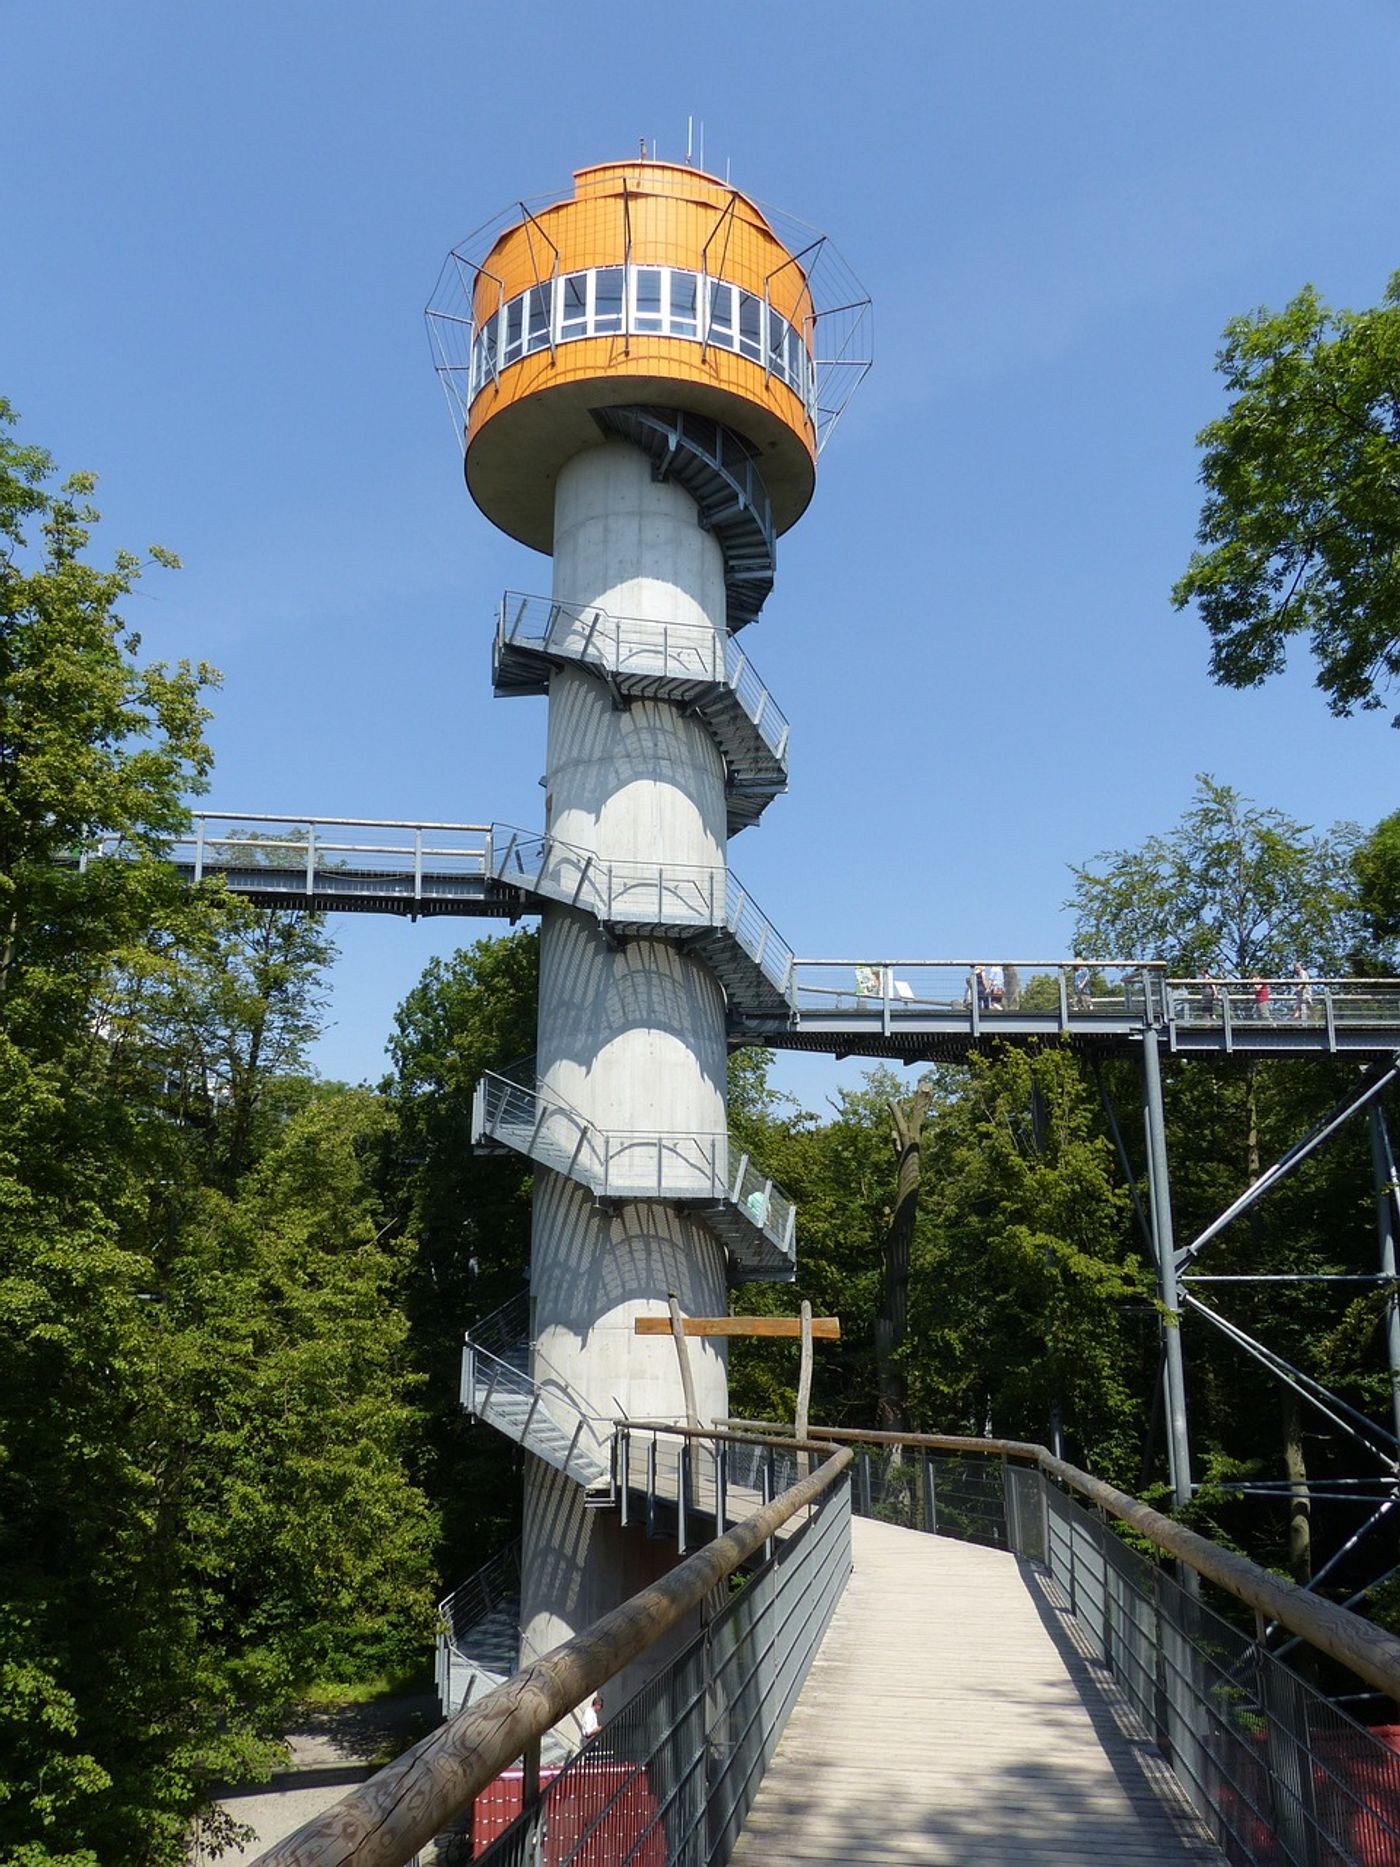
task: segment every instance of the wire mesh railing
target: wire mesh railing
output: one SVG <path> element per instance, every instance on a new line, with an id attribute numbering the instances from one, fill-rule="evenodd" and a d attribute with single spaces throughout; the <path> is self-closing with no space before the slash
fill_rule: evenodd
<path id="1" fill-rule="evenodd" d="M 860 1432 L 812 1429 L 853 1444 L 852 1505 L 857 1514 L 1003 1549 L 1038 1566 L 1075 1621 L 1082 1639 L 1116 1683 L 1138 1724 L 1173 1771 L 1227 1861 L 1245 1867 L 1395 1867 L 1400 1861 L 1400 1753 L 1356 1720 L 1265 1644 L 1259 1608 L 1253 1635 L 1202 1599 L 1200 1575 L 1183 1560 L 1170 1567 L 1131 1546 L 1110 1526 L 1105 1507 L 1089 1508 L 1069 1487 L 1076 1478 L 1112 1497 L 1111 1490 L 1035 1448 L 990 1443 L 987 1451 L 938 1449 L 914 1436 L 884 1435 L 862 1443 Z M 1327 1606 L 1295 1588 L 1310 1610 Z M 1156 1516 L 1139 1505 L 1134 1514 L 1146 1521 Z M 1207 1585 L 1226 1586 L 1206 1569 Z M 1235 1567 L 1254 1567 L 1231 1555 Z"/>
<path id="2" fill-rule="evenodd" d="M 463 1344 L 460 1401 L 468 1413 L 487 1422 L 588 1488 L 607 1476 L 610 1460 L 611 1421 L 599 1413 L 541 1354 L 531 1339 L 528 1293 L 522 1293 L 470 1329 Z"/>
<path id="3" fill-rule="evenodd" d="M 1068 1028 L 1077 1021 L 1156 1021 L 1166 1015 L 1165 968 L 1155 962 L 1132 960 L 909 960 L 878 958 L 866 960 L 795 959 L 792 972 L 793 997 L 801 1015 L 858 1014 L 864 1019 L 877 1014 L 887 1021 L 921 1015 L 954 1020 L 976 1032 L 1011 1014 L 1044 1020 L 1047 1029 Z"/>
<path id="4" fill-rule="evenodd" d="M 662 1671 L 608 1719 L 562 1768 L 542 1781 L 539 1801 L 478 1857 L 486 1867 L 692 1867 L 720 1867 L 727 1861 L 850 1571 L 848 1485 L 841 1479 L 814 1504 L 790 1536 L 773 1541 L 771 1553 L 733 1594 L 713 1607 L 702 1632 Z"/>
<path id="5" fill-rule="evenodd" d="M 734 636 L 703 622 L 658 621 L 614 615 L 595 606 L 583 606 L 509 590 L 503 596 L 498 616 L 497 653 L 509 645 L 581 663 L 613 676 L 694 684 L 700 682 L 727 687 L 775 757 L 780 761 L 786 756 L 790 725 Z"/>
<path id="6" fill-rule="evenodd" d="M 372 1856 L 383 1867 L 405 1867 L 434 1836 L 454 1844 L 458 1832 L 447 1827 L 480 1806 L 479 1793 L 516 1775 L 517 1820 L 478 1858 L 551 1867 L 620 1867 L 623 1862 L 723 1867 L 850 1572 L 849 1452 L 804 1441 L 783 1451 L 815 1469 L 585 1630 L 549 1651 L 267 1851 L 261 1867 L 344 1867 Z M 541 1771 L 541 1740 L 579 1705 L 595 1704 L 632 1662 L 673 1638 L 685 1642 L 637 1694 L 616 1707 L 594 1735 L 558 1773 Z"/>
<path id="7" fill-rule="evenodd" d="M 726 870 L 722 865 L 688 865 L 606 860 L 558 838 L 506 825 L 494 825 L 488 860 L 496 880 L 580 909 L 609 924 L 653 926 L 719 926 L 724 924 Z"/>
<path id="8" fill-rule="evenodd" d="M 1186 1025 L 1225 1026 L 1270 1024 L 1337 1027 L 1373 1025 L 1393 1028 L 1400 1020 L 1400 979 L 1315 976 L 1298 971 L 1279 977 L 1224 978 L 1166 979 L 1166 1013 L 1173 1022 Z"/>
<path id="9" fill-rule="evenodd" d="M 484 879 L 489 872 L 490 829 L 487 825 L 198 811 L 191 813 L 189 830 L 165 843 L 163 855 L 196 882 L 224 878 L 236 891 L 303 896 L 364 892 L 427 899 Z M 71 860 L 81 871 L 102 860 L 120 860 L 141 852 L 138 845 L 116 834 L 101 834 L 74 852 Z"/>

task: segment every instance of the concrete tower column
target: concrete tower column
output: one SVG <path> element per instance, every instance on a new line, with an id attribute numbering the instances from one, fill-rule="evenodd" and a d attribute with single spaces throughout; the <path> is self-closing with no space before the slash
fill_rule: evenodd
<path id="1" fill-rule="evenodd" d="M 542 1091 L 567 1102 L 603 1134 L 707 1137 L 724 1146 L 726 1053 L 723 993 L 707 967 L 668 938 L 615 941 L 586 912 L 548 904 L 543 910 L 537 1072 Z M 541 1383 L 565 1382 L 609 1416 L 674 1417 L 684 1413 L 676 1358 L 665 1343 L 634 1336 L 634 1317 L 656 1311 L 674 1291 L 687 1314 L 723 1314 L 727 1303 L 725 1253 L 711 1231 L 686 1208 L 646 1200 L 601 1210 L 585 1187 L 542 1168 L 536 1175 L 531 1267 L 533 1374 Z M 553 836 L 606 862 L 708 874 L 722 906 L 725 869 L 725 771 L 705 725 L 669 701 L 640 701 L 618 709 L 605 685 L 587 670 L 566 666 L 550 678 L 546 826 Z M 560 473 L 555 507 L 554 598 L 649 622 L 726 629 L 723 555 L 682 487 L 654 480 L 647 456 L 624 442 L 579 453 Z M 602 1519 L 584 1510 L 577 1486 L 533 1458 L 527 1464 L 523 1631 L 526 1652 L 541 1652 L 620 1600 L 670 1559 Z M 691 1360 L 700 1415 L 712 1420 L 728 1411 L 724 1344 L 697 1340 Z"/>

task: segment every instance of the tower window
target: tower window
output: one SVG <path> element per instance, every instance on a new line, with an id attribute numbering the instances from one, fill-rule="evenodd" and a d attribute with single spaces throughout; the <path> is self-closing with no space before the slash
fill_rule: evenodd
<path id="1" fill-rule="evenodd" d="M 757 361 L 762 359 L 762 343 L 761 338 L 763 305 L 761 300 L 749 293 L 741 293 L 739 312 L 739 338 L 738 347 L 741 353 Z"/>
<path id="2" fill-rule="evenodd" d="M 657 333 L 663 329 L 662 306 L 663 274 L 662 269 L 642 267 L 635 270 L 635 317 L 633 329 L 640 333 Z"/>
<path id="3" fill-rule="evenodd" d="M 561 334 L 564 339 L 587 335 L 588 311 L 588 291 L 590 276 L 586 271 L 566 276 L 562 282 Z"/>
<path id="4" fill-rule="evenodd" d="M 697 280 L 693 273 L 675 271 L 670 276 L 670 330 L 673 335 L 694 338 L 697 333 Z"/>
<path id="5" fill-rule="evenodd" d="M 623 272 L 621 267 L 601 268 L 595 273 L 595 297 L 593 327 L 594 333 L 603 334 L 622 331 Z"/>
<path id="6" fill-rule="evenodd" d="M 619 266 L 577 271 L 527 288 L 478 327 L 471 350 L 471 395 L 477 394 L 502 368 L 549 345 L 624 331 L 699 340 L 763 364 L 797 393 L 812 416 L 816 372 L 800 329 L 767 305 L 762 297 L 722 280 L 704 279 L 693 271 L 647 265 L 624 269 Z"/>
<path id="7" fill-rule="evenodd" d="M 522 339 L 523 325 L 524 297 L 519 297 L 507 305 L 505 316 L 505 341 L 502 356 L 503 364 L 507 365 L 515 361 L 521 356 L 523 347 Z"/>

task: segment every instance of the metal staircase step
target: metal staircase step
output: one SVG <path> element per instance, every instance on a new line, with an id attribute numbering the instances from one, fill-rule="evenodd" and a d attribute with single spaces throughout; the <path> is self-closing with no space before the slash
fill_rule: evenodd
<path id="1" fill-rule="evenodd" d="M 620 701 L 664 700 L 693 710 L 710 733 L 725 762 L 728 830 L 731 835 L 757 821 L 766 805 L 787 789 L 787 723 L 732 637 L 718 643 L 701 630 L 619 617 L 546 598 L 506 591 L 500 607 L 493 659 L 494 689 L 498 695 L 545 695 L 553 672 L 567 665 L 583 666 L 601 678 Z M 699 664 L 709 672 L 683 671 L 682 663 Z"/>
<path id="2" fill-rule="evenodd" d="M 528 1084 L 488 1074 L 479 1081 L 473 1099 L 473 1145 L 508 1145 L 584 1186 L 599 1200 L 651 1200 L 695 1209 L 726 1248 L 734 1282 L 791 1279 L 795 1271 L 794 1212 L 790 1201 L 720 1134 L 711 1136 L 604 1134 L 564 1102 Z M 528 1443 L 532 1412 L 539 1407 L 539 1392 L 526 1376 L 472 1405 L 484 1417 L 492 1417 L 520 1443 Z M 546 1426 L 535 1423 L 539 1454 L 565 1470 L 568 1461 Z"/>
<path id="3" fill-rule="evenodd" d="M 658 477 L 674 479 L 695 498 L 701 525 L 713 532 L 724 554 L 728 627 L 735 632 L 757 618 L 775 580 L 776 537 L 767 491 L 747 446 L 738 436 L 707 417 L 681 411 L 625 406 L 594 410 L 595 418 L 604 431 L 629 439 L 649 454 Z"/>

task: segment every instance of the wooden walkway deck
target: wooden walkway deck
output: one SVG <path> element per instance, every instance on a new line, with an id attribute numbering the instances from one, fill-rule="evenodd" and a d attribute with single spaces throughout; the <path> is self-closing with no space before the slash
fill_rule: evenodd
<path id="1" fill-rule="evenodd" d="M 853 1573 L 732 1858 L 735 1867 L 936 1863 L 940 1867 L 1068 1867 L 1089 1861 L 1148 1867 L 1161 1863 L 1223 1862 L 1145 1736 L 1134 1733 L 1102 1671 L 1082 1655 L 1041 1578 L 1010 1555 L 861 1519 L 853 1520 Z"/>

